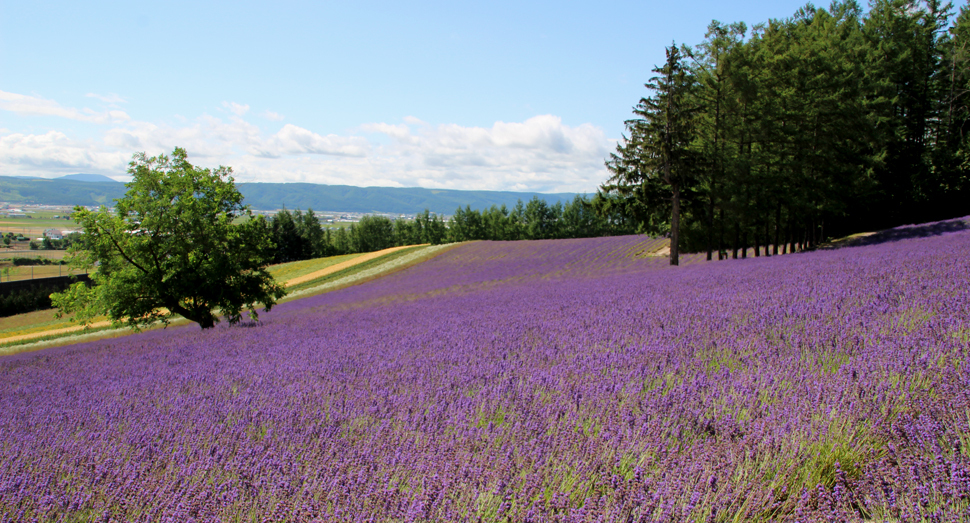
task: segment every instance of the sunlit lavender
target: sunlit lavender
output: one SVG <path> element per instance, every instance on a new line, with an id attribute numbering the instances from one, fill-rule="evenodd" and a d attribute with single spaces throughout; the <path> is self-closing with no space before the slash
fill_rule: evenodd
<path id="1" fill-rule="evenodd" d="M 837 250 L 668 267 L 664 258 L 646 256 L 657 246 L 643 237 L 501 243 L 483 242 L 460 246 L 417 266 L 359 286 L 281 305 L 256 326 L 213 329 L 175 328 L 0 359 L 0 521 L 511 521 L 520 522 L 897 521 L 959 521 L 970 508 L 970 230 L 958 231 Z"/>

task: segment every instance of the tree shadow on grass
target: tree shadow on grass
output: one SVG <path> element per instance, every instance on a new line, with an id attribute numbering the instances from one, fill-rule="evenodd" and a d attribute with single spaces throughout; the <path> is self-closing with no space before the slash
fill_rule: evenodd
<path id="1" fill-rule="evenodd" d="M 877 232 L 869 235 L 848 239 L 832 247 L 852 247 L 873 245 L 909 239 L 937 236 L 948 233 L 970 230 L 970 215 L 965 217 L 913 225 L 906 225 Z"/>

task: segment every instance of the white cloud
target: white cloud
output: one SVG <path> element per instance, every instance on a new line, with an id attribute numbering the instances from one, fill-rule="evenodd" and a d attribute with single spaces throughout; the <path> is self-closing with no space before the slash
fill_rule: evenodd
<path id="1" fill-rule="evenodd" d="M 56 131 L 50 131 L 42 135 L 17 133 L 0 136 L 0 168 L 5 173 L 13 174 L 36 175 L 70 172 L 123 172 L 130 158 L 130 154 L 112 150 L 108 150 L 95 144 L 72 140 L 63 133 Z"/>
<path id="2" fill-rule="evenodd" d="M 187 121 L 181 126 L 162 125 L 145 122 L 133 122 L 125 126 L 113 128 L 105 133 L 103 142 L 112 147 L 133 152 L 144 151 L 149 154 L 168 153 L 176 147 L 184 147 L 191 155 L 209 158 L 229 158 L 250 148 L 257 148 L 262 142 L 259 128 L 239 118 L 233 117 L 227 122 L 215 117 L 204 115 L 191 122 Z"/>
<path id="3" fill-rule="evenodd" d="M 401 124 L 395 125 L 383 123 L 362 124 L 361 129 L 366 132 L 384 134 L 392 138 L 397 141 L 411 144 L 415 144 L 419 141 L 417 137 L 412 135 L 410 129 L 407 125 Z"/>
<path id="4" fill-rule="evenodd" d="M 233 102 L 227 102 L 222 102 L 222 106 L 234 114 L 238 116 L 242 116 L 246 114 L 249 110 L 251 106 L 244 104 L 240 104 Z"/>
<path id="5" fill-rule="evenodd" d="M 331 134 L 326 136 L 320 135 L 306 129 L 287 123 L 282 129 L 267 141 L 254 149 L 254 153 L 260 156 L 277 157 L 284 155 L 315 154 L 356 157 L 366 156 L 370 144 L 362 137 L 343 137 Z"/>
<path id="6" fill-rule="evenodd" d="M 0 91 L 0 109 L 17 113 L 22 115 L 45 116 L 54 116 L 91 123 L 104 124 L 123 122 L 131 119 L 124 111 L 114 110 L 102 112 L 97 112 L 87 108 L 80 109 L 65 107 L 54 101 L 32 96 Z"/>
<path id="7" fill-rule="evenodd" d="M 489 127 L 431 124 L 409 115 L 400 123 L 379 122 L 364 124 L 347 133 L 328 134 L 286 123 L 274 133 L 245 119 L 249 107 L 229 102 L 223 104 L 232 114 L 222 118 L 205 114 L 194 118 L 174 117 L 167 122 L 137 121 L 101 113 L 64 107 L 51 100 L 0 91 L 0 109 L 31 115 L 55 115 L 90 123 L 109 124 L 110 128 L 94 127 L 84 140 L 61 130 L 35 135 L 20 129 L 0 130 L 0 173 L 42 176 L 61 172 L 97 172 L 121 177 L 133 153 L 143 151 L 150 155 L 171 152 L 176 146 L 185 148 L 193 162 L 203 166 L 232 165 L 239 181 L 304 182 L 366 186 L 388 186 L 552 192 L 591 192 L 608 177 L 603 162 L 615 143 L 601 129 L 588 123 L 570 127 L 555 115 L 539 115 L 521 122 L 497 122 Z"/>
<path id="8" fill-rule="evenodd" d="M 380 163 L 379 171 L 387 173 L 404 185 L 464 189 L 523 190 L 550 192 L 576 192 L 591 191 L 607 177 L 603 162 L 611 145 L 602 130 L 590 124 L 573 127 L 564 125 L 558 116 L 540 115 L 521 122 L 497 122 L 490 128 L 461 126 L 453 124 L 430 126 L 414 118 L 411 122 L 422 127 L 415 132 L 403 125 L 369 124 L 361 127 L 367 131 L 384 133 L 393 139 L 393 143 L 373 153 L 375 163 Z"/>
<path id="9" fill-rule="evenodd" d="M 281 121 L 285 119 L 284 115 L 271 111 L 267 110 L 262 113 L 263 117 L 269 120 L 276 121 Z"/>
<path id="10" fill-rule="evenodd" d="M 608 176 L 602 162 L 614 144 L 599 128 L 588 124 L 573 127 L 564 125 L 557 116 L 544 115 L 513 123 L 498 122 L 491 127 L 468 127 L 451 124 L 433 126 L 413 118 L 406 124 L 372 123 L 359 126 L 362 132 L 387 135 L 391 140 L 387 145 L 369 144 L 367 156 L 309 156 L 309 145 L 298 146 L 283 138 L 301 137 L 307 142 L 354 138 L 333 136 L 323 137 L 295 126 L 284 127 L 270 142 L 279 141 L 273 150 L 235 159 L 232 164 L 239 181 L 305 182 L 367 186 L 383 186 L 554 192 L 592 192 Z M 290 143 L 290 147 L 283 147 L 282 142 Z"/>
<path id="11" fill-rule="evenodd" d="M 128 102 L 115 93 L 110 93 L 107 95 L 102 95 L 94 93 L 88 93 L 84 96 L 94 98 L 106 103 L 113 104 L 121 104 Z"/>

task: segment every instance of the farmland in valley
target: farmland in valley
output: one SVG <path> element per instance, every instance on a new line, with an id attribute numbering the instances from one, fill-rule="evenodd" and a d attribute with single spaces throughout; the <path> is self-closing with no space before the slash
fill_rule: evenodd
<path id="1" fill-rule="evenodd" d="M 869 245 L 757 259 L 705 262 L 693 254 L 670 268 L 656 241 L 637 236 L 529 242 L 475 242 L 445 251 L 430 260 L 364 284 L 281 304 L 256 325 L 205 331 L 183 326 L 0 359 L 0 520 L 77 521 L 772 521 L 957 520 L 970 510 L 970 231 L 964 220 L 865 238 Z"/>

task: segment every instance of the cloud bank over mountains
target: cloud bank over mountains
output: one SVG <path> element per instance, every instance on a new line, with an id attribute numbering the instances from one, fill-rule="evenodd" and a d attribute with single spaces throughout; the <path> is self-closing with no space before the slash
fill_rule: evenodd
<path id="1" fill-rule="evenodd" d="M 97 172 L 121 179 L 134 152 L 144 151 L 150 155 L 169 153 L 176 146 L 185 147 L 192 162 L 209 167 L 232 165 L 237 181 L 300 182 L 348 185 L 551 192 L 591 192 L 608 177 L 603 162 L 616 143 L 592 123 L 569 127 L 555 115 L 538 115 L 521 122 L 496 122 L 490 127 L 472 127 L 453 124 L 432 124 L 410 116 L 397 123 L 365 123 L 342 134 L 324 134 L 285 121 L 285 116 L 269 110 L 256 110 L 243 103 L 224 101 L 214 115 L 204 114 L 191 119 L 175 118 L 168 122 L 138 121 L 119 107 L 126 102 L 120 95 L 87 93 L 86 97 L 103 102 L 101 110 L 70 107 L 44 97 L 0 91 L 0 111 L 14 114 L 24 124 L 18 132 L 8 128 L 0 129 L 0 175 L 58 176 L 72 172 Z M 40 119 L 47 127 L 36 124 Z"/>

